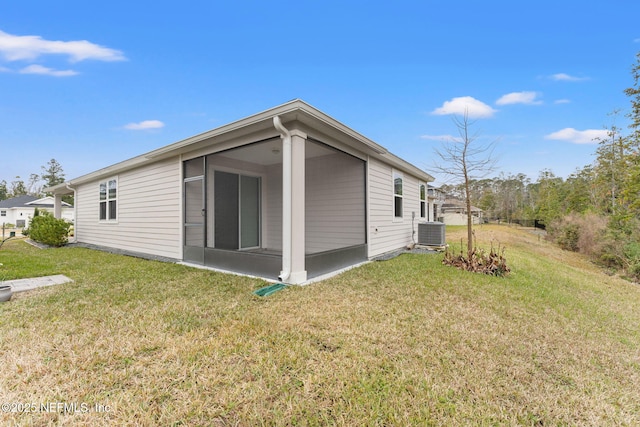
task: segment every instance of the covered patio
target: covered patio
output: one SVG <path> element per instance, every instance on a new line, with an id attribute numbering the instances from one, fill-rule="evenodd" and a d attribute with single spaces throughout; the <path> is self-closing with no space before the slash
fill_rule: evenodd
<path id="1" fill-rule="evenodd" d="M 366 164 L 364 160 L 307 137 L 304 133 L 297 131 L 282 137 L 271 138 L 223 151 L 201 156 L 184 161 L 184 261 L 227 270 L 298 283 L 323 274 L 367 259 L 366 236 Z"/>

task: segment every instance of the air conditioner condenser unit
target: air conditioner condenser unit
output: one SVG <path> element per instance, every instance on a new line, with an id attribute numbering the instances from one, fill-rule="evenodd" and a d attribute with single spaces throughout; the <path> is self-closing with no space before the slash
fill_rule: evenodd
<path id="1" fill-rule="evenodd" d="M 440 222 L 427 222 L 423 223 L 418 223 L 418 244 L 428 246 L 446 246 L 445 233 L 445 224 Z"/>

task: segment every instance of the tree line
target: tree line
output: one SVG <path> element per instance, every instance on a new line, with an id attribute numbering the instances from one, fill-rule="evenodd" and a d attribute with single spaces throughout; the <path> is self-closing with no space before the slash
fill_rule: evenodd
<path id="1" fill-rule="evenodd" d="M 607 137 L 596 140 L 595 161 L 577 170 L 565 179 L 557 176 L 550 170 L 541 171 L 535 182 L 523 174 L 504 174 L 491 178 L 470 180 L 468 184 L 471 203 L 485 211 L 485 217 L 494 220 L 532 224 L 536 220 L 546 225 L 550 238 L 566 249 L 583 252 L 607 267 L 624 271 L 627 276 L 640 281 L 640 51 L 636 56 L 636 63 L 631 67 L 632 86 L 623 91 L 630 99 L 631 108 L 625 116 L 630 122 L 625 129 L 614 125 L 607 128 Z M 464 198 L 465 184 L 441 186 L 445 192 Z M 615 111 L 612 116 L 617 117 L 621 112 Z"/>
<path id="2" fill-rule="evenodd" d="M 41 167 L 41 174 L 31 173 L 26 183 L 20 176 L 16 176 L 14 180 L 8 182 L 5 180 L 0 180 L 0 200 L 3 200 L 24 195 L 31 195 L 37 197 L 42 197 L 48 194 L 43 192 L 43 189 L 65 182 L 65 175 L 62 167 L 53 157 L 47 164 Z"/>

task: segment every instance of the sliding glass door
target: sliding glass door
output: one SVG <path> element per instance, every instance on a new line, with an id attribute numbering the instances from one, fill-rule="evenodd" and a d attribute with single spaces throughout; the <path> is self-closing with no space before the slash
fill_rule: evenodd
<path id="1" fill-rule="evenodd" d="M 250 176 L 227 172 L 215 171 L 214 176 L 214 248 L 233 250 L 259 248 L 260 244 L 261 181 L 260 177 Z"/>

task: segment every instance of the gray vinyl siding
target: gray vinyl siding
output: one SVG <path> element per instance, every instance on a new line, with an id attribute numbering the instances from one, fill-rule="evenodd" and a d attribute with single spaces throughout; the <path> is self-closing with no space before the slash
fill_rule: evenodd
<path id="1" fill-rule="evenodd" d="M 77 208 L 76 233 L 78 241 L 86 243 L 178 259 L 181 257 L 181 186 L 180 161 L 177 157 L 127 171 L 115 176 L 118 180 L 117 199 L 117 221 L 99 221 L 99 183 L 111 177 L 81 185 L 77 190 Z"/>
<path id="2" fill-rule="evenodd" d="M 402 248 L 412 243 L 412 231 L 417 228 L 420 210 L 419 199 L 419 180 L 405 172 L 401 172 L 403 176 L 403 218 L 394 218 L 394 205 L 393 168 L 375 159 L 370 158 L 368 166 L 369 186 L 369 257 L 374 257 L 384 253 Z M 412 221 L 412 212 L 415 212 L 416 218 Z"/>
<path id="3" fill-rule="evenodd" d="M 343 153 L 337 153 L 330 155 L 307 159 L 306 166 L 306 206 L 305 210 L 306 222 L 305 229 L 306 253 L 315 253 L 362 244 L 366 242 L 365 216 L 365 162 Z"/>

